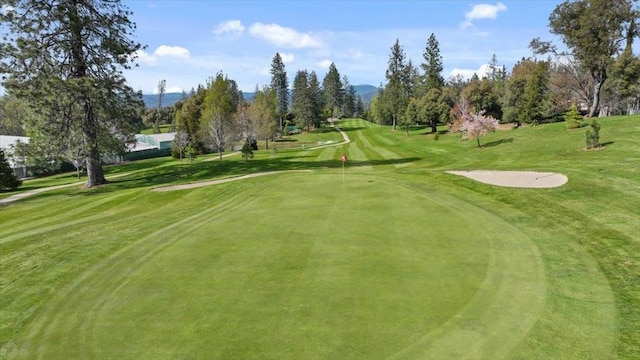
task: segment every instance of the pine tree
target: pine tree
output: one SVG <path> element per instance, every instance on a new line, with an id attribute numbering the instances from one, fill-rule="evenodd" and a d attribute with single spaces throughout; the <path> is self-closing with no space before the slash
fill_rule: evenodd
<path id="1" fill-rule="evenodd" d="M 544 61 L 538 61 L 535 65 L 531 74 L 525 86 L 521 101 L 520 120 L 526 123 L 540 123 L 544 118 L 548 116 L 549 92 L 549 63 Z"/>
<path id="2" fill-rule="evenodd" d="M 340 79 L 340 75 L 334 63 L 329 66 L 329 69 L 323 80 L 322 85 L 325 103 L 325 106 L 330 117 L 336 117 L 338 116 L 343 103 L 344 90 L 343 85 Z"/>
<path id="3" fill-rule="evenodd" d="M 0 149 L 0 191 L 10 190 L 14 190 L 21 185 L 22 181 L 17 178 L 14 173 L 8 162 L 8 161 L 5 157 L 4 151 Z"/>
<path id="4" fill-rule="evenodd" d="M 276 54 L 273 59 L 270 72 L 271 76 L 271 86 L 276 93 L 276 107 L 275 111 L 280 120 L 279 125 L 280 129 L 282 129 L 284 119 L 288 111 L 289 105 L 289 87 L 285 66 L 279 53 Z"/>
<path id="5" fill-rule="evenodd" d="M 8 92 L 31 103 L 33 108 L 46 120 L 43 124 L 56 131 L 43 131 L 51 142 L 63 143 L 69 139 L 69 131 L 80 131 L 81 145 L 86 153 L 87 187 L 106 183 L 102 166 L 102 157 L 105 153 L 125 151 L 127 143 L 134 141 L 135 130 L 131 120 L 139 116 L 143 105 L 140 94 L 134 92 L 126 83 L 122 71 L 129 68 L 136 51 L 142 48 L 140 44 L 132 40 L 135 26 L 129 19 L 131 12 L 117 0 L 16 0 L 11 2 L 11 9 L 0 14 L 0 18 L 6 30 L 0 48 L 0 72 L 9 75 L 3 84 Z"/>
<path id="6" fill-rule="evenodd" d="M 389 58 L 388 65 L 385 75 L 387 82 L 384 93 L 384 98 L 383 102 L 388 112 L 392 119 L 393 130 L 396 130 L 399 119 L 405 112 L 409 99 L 407 92 L 407 66 L 405 62 L 406 55 L 397 38 L 397 40 L 391 48 L 391 54 Z"/>
<path id="7" fill-rule="evenodd" d="M 360 95 L 357 95 L 356 105 L 355 109 L 356 109 L 354 116 L 357 117 L 363 117 L 364 115 L 365 110 L 362 98 Z"/>
<path id="8" fill-rule="evenodd" d="M 319 127 L 321 124 L 322 114 L 324 105 L 324 101 L 321 87 L 317 76 L 314 70 L 309 74 L 308 85 L 308 95 L 310 98 L 310 104 L 311 124 L 316 127 Z"/>
<path id="9" fill-rule="evenodd" d="M 434 88 L 439 89 L 444 86 L 444 78 L 442 77 L 443 65 L 443 59 L 440 53 L 439 44 L 434 33 L 432 33 L 429 38 L 423 54 L 424 62 L 420 65 L 424 73 L 424 84 L 426 88 L 424 91 L 425 93 Z"/>
<path id="10" fill-rule="evenodd" d="M 203 133 L 201 126 L 200 120 L 202 116 L 203 105 L 206 93 L 206 89 L 202 85 L 198 85 L 197 89 L 192 89 L 188 98 L 185 100 L 180 112 L 176 116 L 176 120 L 177 130 L 186 132 L 190 138 L 190 143 L 195 151 L 199 153 L 204 153 L 206 149 L 204 144 Z"/>
<path id="11" fill-rule="evenodd" d="M 344 97 L 342 112 L 344 117 L 350 118 L 353 117 L 356 111 L 356 92 L 355 87 L 350 84 L 346 75 L 345 77 L 344 75 L 343 80 L 345 90 Z"/>
<path id="12" fill-rule="evenodd" d="M 307 70 L 298 70 L 294 79 L 293 87 L 292 110 L 296 118 L 296 123 L 300 126 L 309 128 L 312 122 L 312 104 L 308 81 L 309 83 L 309 76 Z"/>

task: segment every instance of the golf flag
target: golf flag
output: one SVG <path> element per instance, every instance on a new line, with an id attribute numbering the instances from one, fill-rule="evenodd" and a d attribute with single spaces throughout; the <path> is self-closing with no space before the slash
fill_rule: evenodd
<path id="1" fill-rule="evenodd" d="M 342 162 L 344 163 L 348 160 L 346 155 L 343 153 L 341 157 Z"/>

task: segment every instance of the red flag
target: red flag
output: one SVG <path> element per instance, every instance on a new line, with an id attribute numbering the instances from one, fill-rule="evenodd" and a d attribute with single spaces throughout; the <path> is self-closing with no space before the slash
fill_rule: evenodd
<path id="1" fill-rule="evenodd" d="M 345 163 L 347 160 L 347 156 L 343 153 L 341 157 L 342 162 Z"/>

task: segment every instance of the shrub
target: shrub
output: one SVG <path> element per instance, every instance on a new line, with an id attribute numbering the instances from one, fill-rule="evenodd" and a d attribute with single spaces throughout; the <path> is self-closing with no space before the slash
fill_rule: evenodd
<path id="1" fill-rule="evenodd" d="M 241 150 L 243 159 L 246 161 L 249 159 L 254 157 L 252 146 L 250 142 L 248 140 L 243 146 Z"/>
<path id="2" fill-rule="evenodd" d="M 564 116 L 564 121 L 565 119 L 567 129 L 573 129 L 578 128 L 583 126 L 582 121 L 583 117 L 579 113 L 575 104 L 572 104 L 570 110 L 566 112 Z"/>
<path id="3" fill-rule="evenodd" d="M 0 150 L 0 191 L 10 190 L 14 190 L 22 184 L 22 181 L 16 177 L 6 158 L 5 159 L 4 151 Z"/>
<path id="4" fill-rule="evenodd" d="M 586 130 L 586 145 L 587 149 L 592 149 L 600 147 L 599 138 L 599 132 L 601 128 L 601 125 L 596 121 L 598 120 L 594 119 L 590 125 L 591 128 Z"/>
<path id="5" fill-rule="evenodd" d="M 191 161 L 193 161 L 196 157 L 197 153 L 195 148 L 191 145 L 188 145 L 185 149 L 185 156 Z"/>

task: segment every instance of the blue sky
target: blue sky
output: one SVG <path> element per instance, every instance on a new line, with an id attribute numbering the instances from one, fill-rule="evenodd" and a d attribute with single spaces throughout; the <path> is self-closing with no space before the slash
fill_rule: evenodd
<path id="1" fill-rule="evenodd" d="M 132 20 L 137 24 L 136 40 L 147 46 L 137 59 L 138 67 L 125 73 L 131 86 L 146 93 L 154 93 L 159 81 L 165 79 L 168 92 L 188 91 L 221 71 L 236 81 L 243 91 L 251 91 L 270 82 L 269 67 L 276 52 L 282 54 L 291 83 L 297 70 L 314 70 L 322 80 L 330 63 L 334 62 L 341 75 L 346 75 L 352 85 L 367 84 L 377 86 L 383 81 L 391 46 L 398 38 L 408 57 L 416 65 L 422 62 L 422 54 L 430 34 L 435 33 L 443 58 L 445 79 L 458 72 L 467 75 L 482 71 L 493 55 L 509 70 L 520 58 L 533 55 L 527 45 L 532 38 L 553 39 L 548 29 L 548 17 L 561 0 L 495 1 L 342 1 L 338 0 L 308 1 L 218 1 L 122 0 L 134 13 Z"/>

